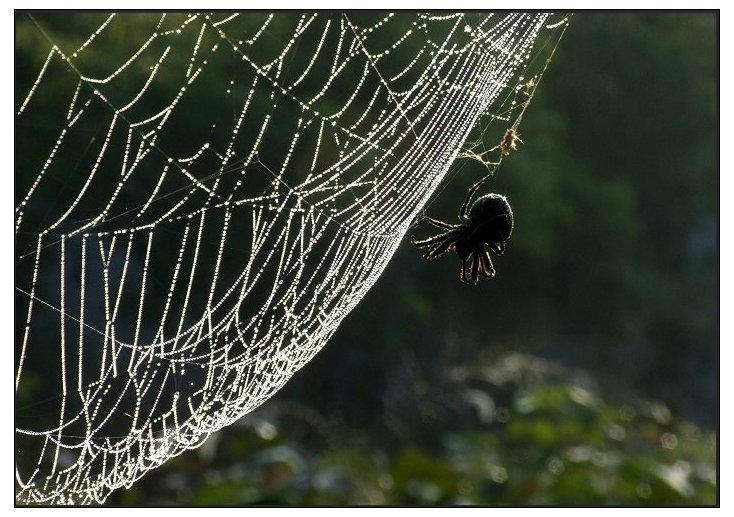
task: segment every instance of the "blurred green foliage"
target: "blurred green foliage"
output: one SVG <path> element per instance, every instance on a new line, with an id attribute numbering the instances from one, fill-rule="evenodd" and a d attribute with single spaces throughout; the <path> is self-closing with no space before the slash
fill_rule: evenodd
<path id="1" fill-rule="evenodd" d="M 503 162 L 486 189 L 508 195 L 517 221 L 506 254 L 494 260 L 499 277 L 476 287 L 459 284 L 456 256 L 425 263 L 406 238 L 380 280 L 345 321 L 325 349 L 262 408 L 213 436 L 199 450 L 181 455 L 110 498 L 109 504 L 592 504 L 652 505 L 717 503 L 715 427 L 718 421 L 718 70 L 717 14 L 689 13 L 582 13 L 574 16 L 519 128 L 524 143 Z M 468 187 L 486 172 L 479 162 L 460 158 L 425 213 L 453 222 Z M 16 29 L 16 106 L 45 58 L 42 39 L 32 25 L 20 17 Z M 478 152 L 495 146 L 506 127 L 488 116 L 470 137 Z M 52 27 L 62 46 L 74 33 L 74 23 Z M 432 230 L 418 220 L 410 232 L 422 238 Z M 162 73 L 161 96 L 166 94 L 166 76 Z M 195 127 L 196 112 L 186 113 Z M 18 154 L 26 143 L 16 142 Z"/>
<path id="2" fill-rule="evenodd" d="M 114 495 L 116 504 L 139 504 L 150 500 L 158 504 L 208 505 L 471 505 L 475 504 L 562 505 L 703 505 L 716 503 L 716 434 L 704 431 L 690 422 L 675 418 L 664 404 L 636 398 L 623 405 L 611 404 L 597 389 L 558 367 L 555 375 L 524 382 L 519 376 L 500 384 L 486 384 L 484 389 L 464 390 L 464 400 L 474 407 L 477 423 L 462 426 L 440 435 L 440 446 L 428 449 L 408 441 L 387 446 L 376 433 L 364 433 L 293 410 L 298 406 L 276 404 L 241 420 L 237 425 L 210 438 L 211 449 L 173 459 L 164 470 L 151 473 L 146 481 Z M 548 366 L 528 357 L 514 356 L 505 359 L 525 370 Z M 308 429 L 329 439 L 305 439 L 294 429 Z M 507 407 L 493 405 L 495 399 L 506 399 Z"/>

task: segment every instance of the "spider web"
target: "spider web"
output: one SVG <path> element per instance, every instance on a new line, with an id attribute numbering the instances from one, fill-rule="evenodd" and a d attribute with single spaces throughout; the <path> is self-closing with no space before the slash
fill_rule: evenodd
<path id="1" fill-rule="evenodd" d="M 112 490 L 130 484 L 174 455 L 201 445 L 207 436 L 262 404 L 321 349 L 345 316 L 376 281 L 413 220 L 439 184 L 477 120 L 505 103 L 539 36 L 556 35 L 566 19 L 545 14 L 222 14 L 60 14 L 20 16 L 16 21 L 16 264 L 16 498 L 22 503 L 101 504 Z"/>

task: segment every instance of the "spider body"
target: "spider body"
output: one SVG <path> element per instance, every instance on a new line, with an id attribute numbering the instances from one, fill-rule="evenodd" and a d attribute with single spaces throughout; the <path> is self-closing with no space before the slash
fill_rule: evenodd
<path id="1" fill-rule="evenodd" d="M 454 249 L 461 260 L 460 279 L 464 283 L 477 284 L 480 277 L 493 278 L 496 274 L 487 246 L 500 256 L 504 253 L 506 242 L 510 237 L 513 227 L 513 216 L 511 208 L 506 198 L 498 194 L 487 194 L 476 200 L 467 214 L 467 208 L 474 193 L 487 176 L 471 187 L 459 213 L 460 224 L 454 225 L 426 217 L 428 222 L 447 231 L 433 237 L 422 240 L 416 240 L 411 237 L 412 243 L 419 248 L 431 246 L 424 256 L 428 261 Z M 470 267 L 467 263 L 470 258 L 472 259 Z"/>

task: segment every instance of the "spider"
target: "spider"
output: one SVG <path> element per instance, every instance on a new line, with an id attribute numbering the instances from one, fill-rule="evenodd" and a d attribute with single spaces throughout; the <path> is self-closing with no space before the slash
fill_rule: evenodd
<path id="1" fill-rule="evenodd" d="M 467 213 L 467 208 L 473 196 L 483 182 L 493 176 L 490 174 L 481 179 L 470 188 L 459 212 L 460 224 L 453 225 L 425 216 L 428 223 L 448 231 L 424 240 L 417 240 L 411 235 L 411 242 L 418 248 L 430 246 L 430 250 L 422 257 L 427 260 L 435 258 L 451 250 L 455 250 L 461 260 L 460 281 L 475 285 L 479 282 L 480 275 L 487 278 L 493 278 L 496 274 L 489 252 L 485 247 L 486 243 L 497 255 L 502 255 L 513 228 L 513 216 L 510 205 L 504 196 L 497 194 L 487 194 L 477 199 Z M 470 255 L 472 259 L 471 270 L 466 266 Z"/>

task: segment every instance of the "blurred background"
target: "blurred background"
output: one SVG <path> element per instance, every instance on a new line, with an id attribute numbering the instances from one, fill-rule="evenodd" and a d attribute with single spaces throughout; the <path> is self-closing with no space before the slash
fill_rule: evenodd
<path id="1" fill-rule="evenodd" d="M 518 130 L 524 143 L 503 161 L 494 178 L 481 189 L 507 195 L 515 213 L 515 228 L 504 255 L 494 260 L 498 276 L 475 287 L 458 282 L 459 258 L 447 255 L 427 263 L 406 237 L 378 282 L 346 319 L 328 345 L 264 406 L 214 435 L 202 447 L 172 459 L 127 490 L 117 490 L 106 502 L 111 505 L 362 504 L 621 504 L 626 505 L 713 504 L 717 502 L 717 428 L 719 419 L 718 194 L 718 16 L 714 13 L 580 13 L 573 18 Z M 454 222 L 468 187 L 487 172 L 480 162 L 459 158 L 425 214 Z M 478 128 L 471 141 L 485 138 L 484 150 L 497 144 L 505 127 L 494 124 Z M 435 232 L 425 221 L 417 221 L 411 232 L 420 239 Z"/>

